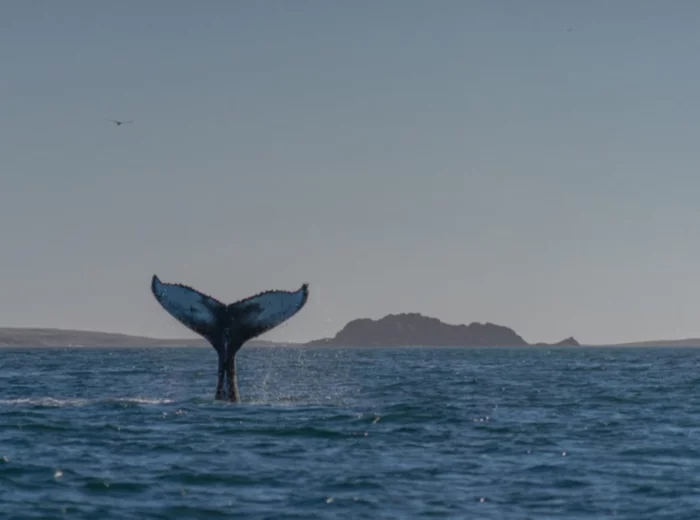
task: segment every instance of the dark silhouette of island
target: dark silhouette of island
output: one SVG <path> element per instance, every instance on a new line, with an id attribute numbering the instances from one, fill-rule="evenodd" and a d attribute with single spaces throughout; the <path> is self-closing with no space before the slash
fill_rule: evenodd
<path id="1" fill-rule="evenodd" d="M 390 314 L 378 320 L 374 320 L 366 318 L 350 321 L 335 337 L 315 340 L 305 344 L 309 346 L 486 346 L 526 346 L 531 345 L 511 328 L 491 323 L 477 323 L 454 325 L 445 323 L 436 318 L 424 316 L 418 313 L 405 313 L 403 314 Z M 575 338 L 568 338 L 556 345 L 579 345 Z"/>

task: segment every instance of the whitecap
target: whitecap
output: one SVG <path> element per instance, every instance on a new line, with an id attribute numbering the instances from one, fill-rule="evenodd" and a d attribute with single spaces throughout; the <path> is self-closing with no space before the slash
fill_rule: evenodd
<path id="1" fill-rule="evenodd" d="M 97 398 L 92 399 L 80 398 L 64 398 L 42 397 L 36 397 L 33 398 L 0 399 L 0 405 L 24 405 L 37 406 L 60 407 L 76 407 L 99 403 L 111 402 L 137 404 L 153 405 L 169 404 L 175 402 L 171 399 L 159 398 L 133 397 Z"/>

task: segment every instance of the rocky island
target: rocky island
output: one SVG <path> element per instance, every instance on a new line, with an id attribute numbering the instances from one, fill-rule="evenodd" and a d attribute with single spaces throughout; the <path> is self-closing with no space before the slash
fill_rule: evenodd
<path id="1" fill-rule="evenodd" d="M 507 327 L 490 323 L 477 323 L 454 325 L 445 323 L 436 318 L 424 316 L 418 313 L 405 313 L 403 314 L 390 314 L 378 320 L 364 318 L 351 321 L 333 337 L 312 341 L 305 344 L 309 346 L 480 346 L 526 346 L 531 345 L 513 330 Z M 554 345 L 561 346 L 567 345 L 578 346 L 578 342 L 573 338 L 568 338 Z"/>

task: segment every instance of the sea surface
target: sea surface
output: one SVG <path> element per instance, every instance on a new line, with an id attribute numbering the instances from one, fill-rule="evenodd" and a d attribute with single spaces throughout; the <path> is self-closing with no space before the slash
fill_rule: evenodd
<path id="1" fill-rule="evenodd" d="M 439 518 L 518 519 L 700 519 L 700 348 L 350 348 L 244 347 L 237 356 L 242 405 L 213 401 L 217 358 L 212 348 L 76 348 L 0 349 L 0 519 L 48 518 L 97 519 L 320 519 Z"/>

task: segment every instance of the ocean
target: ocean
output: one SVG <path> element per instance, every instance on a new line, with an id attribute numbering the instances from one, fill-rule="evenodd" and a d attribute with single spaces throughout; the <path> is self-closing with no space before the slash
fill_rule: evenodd
<path id="1" fill-rule="evenodd" d="M 237 356 L 242 405 L 214 401 L 217 356 L 212 348 L 149 348 L 0 348 L 0 519 L 33 519 L 337 519 L 473 518 L 478 519 L 699 519 L 700 512 L 700 348 L 426 348 L 244 347 Z"/>

